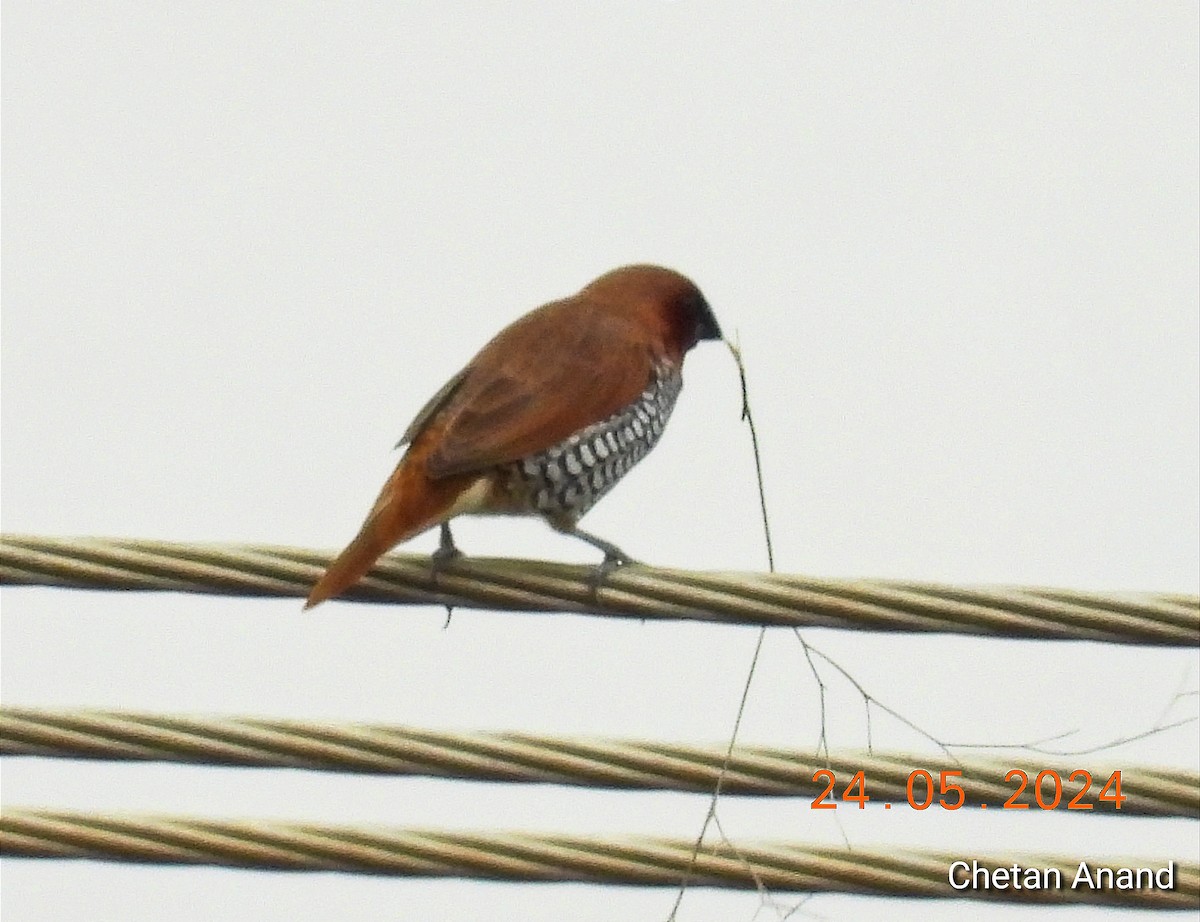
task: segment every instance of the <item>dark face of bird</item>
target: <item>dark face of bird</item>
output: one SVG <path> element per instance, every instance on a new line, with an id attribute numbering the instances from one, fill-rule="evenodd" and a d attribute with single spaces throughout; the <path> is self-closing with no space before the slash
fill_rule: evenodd
<path id="1" fill-rule="evenodd" d="M 697 288 L 687 309 L 690 316 L 694 318 L 695 341 L 716 340 L 723 340 L 723 334 L 711 308 L 701 292 Z"/>

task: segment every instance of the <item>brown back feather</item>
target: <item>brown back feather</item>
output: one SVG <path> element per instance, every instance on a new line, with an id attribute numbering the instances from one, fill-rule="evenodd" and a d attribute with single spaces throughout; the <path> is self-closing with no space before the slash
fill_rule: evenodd
<path id="1" fill-rule="evenodd" d="M 437 478 L 474 471 L 520 459 L 550 447 L 586 426 L 607 418 L 635 400 L 650 381 L 658 351 L 645 331 L 625 317 L 616 316 L 578 296 L 536 309 L 501 332 L 472 360 L 458 386 L 450 391 L 435 415 L 442 435 L 425 462 L 428 475 Z"/>

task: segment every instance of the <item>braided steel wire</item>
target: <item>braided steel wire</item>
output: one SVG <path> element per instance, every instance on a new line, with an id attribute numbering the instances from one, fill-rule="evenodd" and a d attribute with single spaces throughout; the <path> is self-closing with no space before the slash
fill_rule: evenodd
<path id="1" fill-rule="evenodd" d="M 572 739 L 511 732 L 444 732 L 395 726 L 329 724 L 255 718 L 205 718 L 122 712 L 0 708 L 0 755 L 14 755 L 194 763 L 384 774 L 423 775 L 482 781 L 535 782 L 618 788 L 710 792 L 725 760 L 725 748 L 615 739 Z M 870 798 L 877 803 L 907 803 L 909 775 L 924 769 L 938 785 L 943 770 L 962 773 L 949 779 L 965 790 L 965 806 L 1019 804 L 1036 807 L 1035 782 L 1040 773 L 1053 769 L 1061 782 L 1061 807 L 1083 786 L 1069 777 L 1083 767 L 1096 784 L 1079 802 L 1095 804 L 1094 809 L 1079 811 L 1095 815 L 1200 817 L 1200 776 L 1177 769 L 1121 767 L 1122 810 L 1097 802 L 1095 797 L 1115 767 L 995 756 L 972 756 L 964 759 L 875 752 L 802 753 L 778 748 L 742 747 L 732 753 L 722 787 L 723 794 L 818 797 L 829 781 L 813 777 L 818 771 L 833 771 L 841 789 L 861 770 Z M 1019 785 L 1004 779 L 1013 768 L 1025 771 L 1031 782 L 1015 797 Z M 1043 803 L 1054 799 L 1054 781 L 1048 774 L 1042 782 Z M 913 800 L 924 802 L 927 784 L 919 778 L 913 786 Z"/>
<path id="2" fill-rule="evenodd" d="M 685 571 L 632 565 L 618 570 L 595 587 L 591 567 L 527 560 L 460 557 L 435 576 L 428 557 L 395 554 L 384 557 L 370 575 L 344 597 L 358 601 L 440 605 L 534 611 L 559 611 L 642 618 L 677 618 L 735 623 L 906 632 L 943 632 L 1018 638 L 1091 640 L 1114 643 L 1200 647 L 1200 597 L 1163 593 L 1097 593 L 1045 588 L 963 587 L 880 580 L 825 580 L 793 575 Z M 161 590 L 302 598 L 332 558 L 332 553 L 274 546 L 183 544 L 129 539 L 55 538 L 8 534 L 0 537 L 0 584 L 42 585 L 90 589 Z"/>
<path id="3" fill-rule="evenodd" d="M 963 898 L 1058 904 L 1087 904 L 1160 909 L 1200 908 L 1200 865 L 1174 863 L 1174 890 L 1098 890 L 1070 887 L 1080 860 L 1038 855 L 979 855 L 973 859 L 987 868 L 1058 868 L 1064 886 L 1045 889 L 955 889 L 949 883 L 950 866 L 963 856 L 924 850 L 845 849 L 789 843 L 715 844 L 702 850 L 692 863 L 692 841 L 642 837 L 607 838 L 497 831 L 473 832 L 337 826 L 295 822 L 218 820 L 173 816 L 94 815 L 52 810 L 8 809 L 0 818 L 0 854 L 26 857 L 91 859 L 169 864 L 216 865 L 248 869 L 339 872 L 431 877 L 460 877 L 514 881 L 676 886 L 688 867 L 693 886 L 766 889 L 777 892 L 835 892 L 894 897 Z M 1167 861 L 1120 861 L 1121 866 L 1161 868 Z"/>

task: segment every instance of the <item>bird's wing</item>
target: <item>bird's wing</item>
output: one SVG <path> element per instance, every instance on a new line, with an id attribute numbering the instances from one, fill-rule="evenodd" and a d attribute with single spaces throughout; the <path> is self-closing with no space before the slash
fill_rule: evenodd
<path id="1" fill-rule="evenodd" d="M 604 420 L 634 401 L 651 382 L 655 355 L 644 338 L 626 321 L 567 302 L 556 302 L 533 312 L 499 333 L 464 370 L 460 380 L 445 387 L 441 403 L 424 414 L 426 423 L 437 420 L 438 438 L 426 462 L 429 476 L 438 478 L 514 461 L 549 448 L 588 425 Z"/>
<path id="2" fill-rule="evenodd" d="M 399 448 L 412 441 L 415 437 L 441 408 L 449 401 L 463 381 L 469 368 L 464 368 L 446 382 L 438 392 L 423 406 L 394 447 Z"/>

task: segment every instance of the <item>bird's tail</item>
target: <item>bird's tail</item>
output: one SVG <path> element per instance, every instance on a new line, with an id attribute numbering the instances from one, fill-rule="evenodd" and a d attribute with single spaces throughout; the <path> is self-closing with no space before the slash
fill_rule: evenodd
<path id="1" fill-rule="evenodd" d="M 476 477 L 461 475 L 432 480 L 423 472 L 423 464 L 413 462 L 411 455 L 403 459 L 385 485 L 359 533 L 331 564 L 311 591 L 304 606 L 306 610 L 342 593 L 368 572 L 382 555 L 398 544 L 427 530 L 465 509 L 458 508 L 459 500 L 470 488 Z"/>

